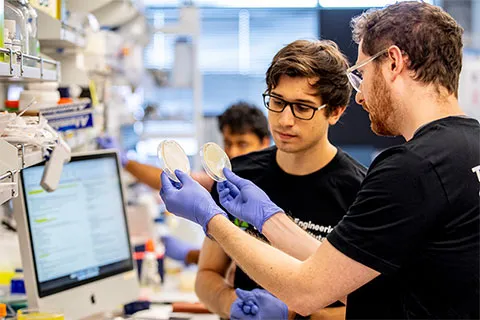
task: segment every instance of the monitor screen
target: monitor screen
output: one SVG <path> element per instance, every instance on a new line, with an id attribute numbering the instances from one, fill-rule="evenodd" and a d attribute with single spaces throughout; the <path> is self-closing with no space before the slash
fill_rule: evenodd
<path id="1" fill-rule="evenodd" d="M 48 193 L 39 186 L 45 165 L 35 166 L 21 170 L 28 226 L 32 246 L 38 292 L 40 298 L 133 269 L 121 183 L 115 153 L 73 157 L 70 163 L 64 165 L 59 185 L 56 191 Z"/>

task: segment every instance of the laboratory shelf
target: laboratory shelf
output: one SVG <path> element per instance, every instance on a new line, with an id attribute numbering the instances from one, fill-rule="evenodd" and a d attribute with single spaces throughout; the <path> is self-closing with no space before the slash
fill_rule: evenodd
<path id="1" fill-rule="evenodd" d="M 0 204 L 2 204 L 17 196 L 18 192 L 18 172 L 22 169 L 32 166 L 44 161 L 44 151 L 39 147 L 31 145 L 25 145 L 21 144 L 13 145 L 1 139 L 0 140 L 0 150 L 2 157 L 0 164 Z"/>
<path id="2" fill-rule="evenodd" d="M 19 52 L 15 52 L 11 50 L 0 47 L 0 51 L 9 62 L 0 62 L 0 82 L 9 82 L 11 81 L 16 82 L 55 81 L 59 81 L 60 62 L 49 60 L 38 57 L 32 56 Z M 16 62 L 18 56 L 21 61 Z M 31 61 L 32 63 L 26 63 Z M 32 64 L 35 66 L 30 66 Z"/>
<path id="3" fill-rule="evenodd" d="M 21 145 L 17 145 L 15 149 L 17 153 L 18 161 L 17 159 L 18 164 L 17 168 L 8 170 L 7 171 L 5 167 L 1 168 L 4 170 L 0 174 L 0 205 L 10 200 L 18 195 L 18 174 L 20 170 L 28 167 L 33 166 L 44 161 L 44 152 L 41 148 L 37 147 Z M 4 143 L 6 142 L 0 139 L 0 142 Z M 0 150 L 4 151 L 4 148 L 0 147 Z M 3 159 L 4 154 L 2 154 Z"/>
<path id="4" fill-rule="evenodd" d="M 29 146 L 28 146 L 23 145 L 19 146 L 20 151 L 19 154 L 19 165 L 20 163 L 22 169 L 32 166 L 33 166 L 44 161 L 44 152 L 41 148 Z"/>
<path id="5" fill-rule="evenodd" d="M 54 129 L 59 132 L 82 129 L 93 127 L 94 109 L 89 98 L 82 98 L 70 103 L 57 105 L 50 107 L 43 108 L 37 112 L 46 119 L 48 120 L 48 124 Z"/>
<path id="6" fill-rule="evenodd" d="M 0 183 L 0 205 L 8 201 L 13 198 L 13 188 L 9 188 L 3 187 Z"/>
<path id="7" fill-rule="evenodd" d="M 73 12 L 91 12 L 101 8 L 102 7 L 106 6 L 118 0 L 78 0 L 74 1 L 69 1 L 68 5 L 69 9 Z"/>
<path id="8" fill-rule="evenodd" d="M 10 179 L 14 174 L 7 173 L 1 176 L 0 177 L 0 205 L 8 201 L 14 197 L 15 197 L 16 193 L 16 184 L 12 185 L 11 184 L 10 182 L 5 182 L 2 180 Z"/>
<path id="9" fill-rule="evenodd" d="M 85 36 L 82 31 L 73 28 L 65 24 L 46 13 L 40 10 L 38 12 L 38 24 L 42 26 L 38 31 L 38 38 L 42 48 L 83 48 L 86 44 Z"/>
<path id="10" fill-rule="evenodd" d="M 2 156 L 0 160 L 0 204 L 2 204 L 10 199 L 16 195 L 17 190 L 17 185 L 15 181 L 19 167 L 18 156 L 18 149 L 13 146 L 4 140 L 0 140 L 0 153 Z"/>
<path id="11" fill-rule="evenodd" d="M 77 0 L 73 1 L 69 1 L 68 5 L 70 12 L 88 12 L 93 14 L 99 22 L 101 26 L 116 27 L 123 25 L 129 22 L 144 11 L 143 1 L 133 0 Z"/>

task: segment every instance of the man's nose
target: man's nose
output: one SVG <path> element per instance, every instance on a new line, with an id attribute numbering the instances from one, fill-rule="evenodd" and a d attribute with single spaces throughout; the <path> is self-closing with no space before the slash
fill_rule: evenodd
<path id="1" fill-rule="evenodd" d="M 287 105 L 283 111 L 281 112 L 279 120 L 280 125 L 285 126 L 293 126 L 295 122 L 295 118 L 293 113 L 291 105 Z"/>
<path id="2" fill-rule="evenodd" d="M 356 103 L 360 105 L 362 105 L 365 101 L 365 100 L 362 93 L 360 92 L 356 92 L 355 99 Z"/>

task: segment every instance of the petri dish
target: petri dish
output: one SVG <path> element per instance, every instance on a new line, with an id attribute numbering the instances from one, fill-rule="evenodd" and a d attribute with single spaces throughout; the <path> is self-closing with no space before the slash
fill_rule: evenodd
<path id="1" fill-rule="evenodd" d="M 188 174 L 190 174 L 190 164 L 187 156 L 183 149 L 176 141 L 172 140 L 163 140 L 159 145 L 157 149 L 157 155 L 160 161 L 160 166 L 170 179 L 176 182 L 180 182 L 175 174 L 175 170 L 179 170 Z"/>
<path id="2" fill-rule="evenodd" d="M 213 142 L 205 143 L 200 150 L 200 155 L 203 167 L 208 175 L 214 180 L 218 182 L 226 181 L 226 179 L 223 173 L 224 168 L 232 169 L 230 161 L 228 157 L 222 148 Z"/>

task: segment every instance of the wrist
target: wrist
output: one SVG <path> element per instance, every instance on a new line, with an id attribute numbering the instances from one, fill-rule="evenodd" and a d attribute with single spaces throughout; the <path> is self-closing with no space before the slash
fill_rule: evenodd
<path id="1" fill-rule="evenodd" d="M 267 223 L 273 219 L 271 218 L 277 217 L 278 220 L 279 213 L 284 214 L 283 210 L 277 207 L 270 211 L 270 212 L 274 212 L 269 214 L 264 217 L 261 223 L 261 225 L 259 225 L 259 229 L 257 226 L 257 230 L 259 230 L 259 232 L 263 234 L 265 231 L 265 227 L 267 224 L 267 228 L 268 230 L 268 225 L 271 225 L 271 223 Z M 274 219 L 273 222 L 276 222 L 276 219 Z"/>
<path id="2" fill-rule="evenodd" d="M 229 318 L 231 314 L 232 307 L 234 303 L 237 299 L 238 298 L 233 288 L 226 288 L 225 291 L 226 289 L 225 295 L 226 293 L 225 301 L 224 299 L 225 303 L 223 305 L 223 310 L 224 314 L 227 314 Z"/>
<path id="3" fill-rule="evenodd" d="M 215 206 L 209 211 L 211 212 L 209 216 L 205 222 L 203 228 L 205 233 L 207 237 L 210 237 L 210 233 L 209 235 L 208 230 L 209 225 L 215 217 L 222 216 L 228 219 L 228 217 L 226 213 L 221 209 L 217 206 Z"/>
<path id="4" fill-rule="evenodd" d="M 284 227 L 289 220 L 285 213 L 281 212 L 279 212 L 267 218 L 267 219 L 264 223 L 262 229 L 262 234 L 266 236 L 268 239 L 268 236 L 279 232 L 282 233 Z"/>
<path id="5" fill-rule="evenodd" d="M 207 229 L 206 236 L 210 238 L 211 240 L 218 241 L 215 237 L 215 232 L 221 231 L 222 225 L 226 222 L 224 221 L 226 217 L 227 216 L 225 216 L 221 214 L 217 214 L 213 216 L 212 216 L 205 226 L 204 231 Z M 227 217 L 226 221 L 229 222 Z"/>

